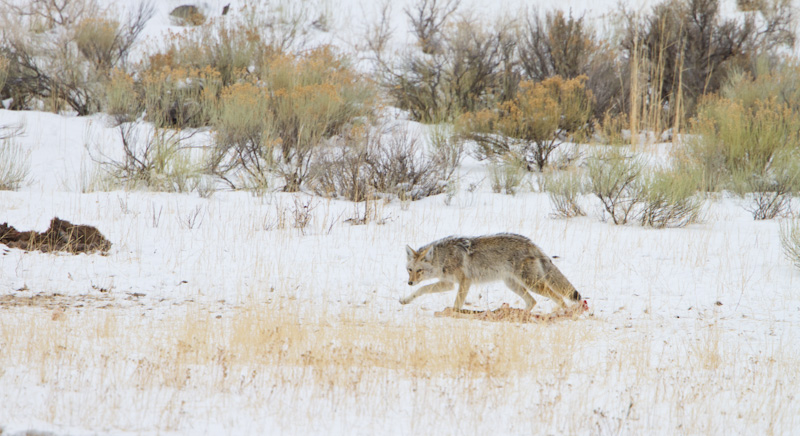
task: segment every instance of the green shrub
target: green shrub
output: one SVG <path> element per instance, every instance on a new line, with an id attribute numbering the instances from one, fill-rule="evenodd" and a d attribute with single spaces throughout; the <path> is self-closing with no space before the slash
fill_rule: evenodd
<path id="1" fill-rule="evenodd" d="M 688 165 L 698 168 L 703 175 L 702 187 L 709 190 L 730 189 L 741 196 L 748 196 L 753 201 L 748 208 L 756 219 L 770 219 L 786 211 L 791 197 L 798 190 L 798 165 L 795 157 L 800 141 L 800 112 L 794 110 L 788 105 L 779 102 L 776 97 L 766 93 L 767 97 L 741 99 L 719 98 L 710 99 L 701 104 L 697 118 L 693 122 L 693 136 L 686 149 Z M 752 95 L 752 89 L 742 88 L 746 94 Z"/>
<path id="2" fill-rule="evenodd" d="M 329 48 L 322 48 L 301 56 L 282 55 L 271 58 L 260 69 L 259 83 L 235 85 L 224 89 L 219 112 L 213 123 L 218 132 L 213 161 L 217 174 L 222 174 L 239 165 L 251 175 L 265 180 L 267 172 L 274 171 L 284 179 L 283 191 L 297 191 L 308 174 L 315 152 L 324 141 L 341 133 L 351 124 L 372 114 L 373 89 L 353 71 L 346 58 L 335 54 Z M 252 113 L 244 114 L 249 109 Z"/>
<path id="3" fill-rule="evenodd" d="M 274 144 L 278 137 L 273 120 L 269 97 L 265 88 L 249 82 L 243 82 L 225 88 L 222 93 L 213 123 L 216 129 L 215 144 L 210 165 L 213 172 L 229 182 L 232 187 L 238 187 L 236 183 L 227 178 L 227 174 L 236 169 L 244 170 L 244 182 L 246 187 L 262 189 L 267 188 L 269 179 L 268 175 L 274 164 L 273 154 Z"/>
<path id="4" fill-rule="evenodd" d="M 119 53 L 125 53 L 125 49 L 120 46 L 123 42 L 118 36 L 120 33 L 120 23 L 116 20 L 100 17 L 88 17 L 79 22 L 74 30 L 74 40 L 81 54 L 98 68 L 104 70 L 109 70 L 113 65 L 117 64 Z"/>
<path id="5" fill-rule="evenodd" d="M 784 253 L 789 260 L 798 268 L 800 268 L 800 219 L 794 218 L 782 222 L 780 229 L 780 238 Z"/>
<path id="6" fill-rule="evenodd" d="M 208 125 L 213 118 L 218 96 L 222 85 L 219 73 L 209 67 L 198 69 L 172 68 L 166 66 L 158 70 L 149 69 L 141 74 L 141 79 L 138 87 L 142 89 L 143 105 L 149 121 L 159 128 L 166 127 L 182 128 L 187 127 L 199 127 Z"/>
<path id="7" fill-rule="evenodd" d="M 30 153 L 20 145 L 11 137 L 4 137 L 0 134 L 0 190 L 9 190 L 16 191 L 26 184 L 30 173 Z M 4 127 L 0 125 L 0 130 Z"/>
<path id="8" fill-rule="evenodd" d="M 584 190 L 584 185 L 583 174 L 577 171 L 544 172 L 543 187 L 547 193 L 554 210 L 555 217 L 570 218 L 578 216 L 585 216 L 586 214 L 578 202 L 580 196 Z"/>
<path id="9" fill-rule="evenodd" d="M 760 57 L 752 71 L 736 70 L 730 74 L 727 81 L 720 90 L 720 96 L 724 98 L 741 104 L 745 109 L 752 110 L 765 102 L 772 101 L 777 105 L 784 106 L 793 112 L 800 112 L 800 65 L 797 60 L 781 58 L 776 60 L 768 57 Z"/>
<path id="10" fill-rule="evenodd" d="M 755 220 L 771 219 L 784 214 L 791 212 L 791 199 L 800 189 L 800 158 L 796 156 L 797 150 L 780 150 L 775 153 L 763 169 L 761 167 L 739 170 L 733 173 L 732 180 L 734 192 L 741 197 L 747 198 L 751 201 L 745 208 L 752 213 Z"/>
<path id="11" fill-rule="evenodd" d="M 142 93 L 132 76 L 119 69 L 114 69 L 111 74 L 109 79 L 105 86 L 104 111 L 115 119 L 117 125 L 126 122 L 131 122 L 137 119 L 141 115 L 145 108 Z"/>
<path id="12" fill-rule="evenodd" d="M 493 159 L 489 166 L 491 186 L 494 193 L 504 193 L 510 195 L 515 195 L 524 180 L 527 173 L 526 167 L 526 163 L 509 155 L 497 159 Z"/>
<path id="13" fill-rule="evenodd" d="M 213 71 L 220 81 L 222 86 L 229 86 L 242 76 L 252 72 L 258 75 L 257 71 L 271 55 L 281 52 L 262 36 L 261 31 L 238 22 L 229 23 L 223 22 L 216 24 L 202 27 L 196 31 L 170 35 L 163 43 L 163 47 L 157 53 L 150 55 L 141 68 L 140 74 L 156 75 L 171 71 L 204 71 L 208 73 Z"/>
<path id="14" fill-rule="evenodd" d="M 595 195 L 601 202 L 604 209 L 610 216 L 615 225 L 626 224 L 630 218 L 635 219 L 637 207 L 644 201 L 646 192 L 641 179 L 641 175 L 644 165 L 640 159 L 626 155 L 616 149 L 597 152 L 587 160 L 587 190 Z"/>
<path id="15" fill-rule="evenodd" d="M 639 219 L 642 225 L 658 228 L 671 227 L 681 227 L 699 221 L 702 207 L 702 202 L 697 193 L 697 181 L 687 174 L 677 171 L 659 170 L 651 174 L 643 177 L 643 196 L 641 209 L 638 213 Z"/>
<path id="16" fill-rule="evenodd" d="M 0 96 L 7 80 L 9 69 L 9 61 L 0 54 Z"/>

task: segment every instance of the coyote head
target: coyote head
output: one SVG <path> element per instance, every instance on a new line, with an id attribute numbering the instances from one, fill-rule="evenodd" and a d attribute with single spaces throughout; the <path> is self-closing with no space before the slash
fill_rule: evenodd
<path id="1" fill-rule="evenodd" d="M 407 255 L 407 269 L 409 276 L 408 285 L 413 286 L 420 282 L 431 278 L 435 278 L 433 265 L 431 264 L 432 260 L 432 247 L 428 247 L 427 249 L 417 252 L 407 245 L 406 249 Z"/>

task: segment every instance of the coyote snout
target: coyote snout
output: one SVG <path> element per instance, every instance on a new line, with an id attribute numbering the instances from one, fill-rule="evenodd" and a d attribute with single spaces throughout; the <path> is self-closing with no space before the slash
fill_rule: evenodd
<path id="1" fill-rule="evenodd" d="M 424 286 L 399 301 L 403 304 L 409 303 L 421 295 L 449 291 L 458 282 L 458 290 L 454 305 L 455 310 L 460 310 L 464 303 L 471 283 L 502 281 L 526 302 L 526 310 L 531 310 L 536 304 L 531 292 L 550 298 L 562 308 L 566 307 L 565 298 L 573 302 L 579 302 L 582 297 L 574 287 L 543 252 L 529 239 L 523 236 L 514 234 L 498 234 L 478 237 L 461 237 L 451 236 L 424 246 L 417 251 L 407 246 L 407 270 L 409 275 L 408 284 L 412 286 L 429 279 L 438 278 L 438 282 Z"/>

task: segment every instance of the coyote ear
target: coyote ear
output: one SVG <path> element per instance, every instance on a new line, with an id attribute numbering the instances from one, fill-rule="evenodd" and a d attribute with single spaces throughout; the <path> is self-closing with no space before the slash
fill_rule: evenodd
<path id="1" fill-rule="evenodd" d="M 417 254 L 411 247 L 407 245 L 406 248 L 406 252 L 409 259 L 412 259 L 416 257 L 417 255 Z"/>
<path id="2" fill-rule="evenodd" d="M 432 259 L 432 253 L 433 255 L 432 248 L 434 247 L 429 247 L 426 249 L 418 253 L 418 258 L 428 260 L 428 261 Z"/>

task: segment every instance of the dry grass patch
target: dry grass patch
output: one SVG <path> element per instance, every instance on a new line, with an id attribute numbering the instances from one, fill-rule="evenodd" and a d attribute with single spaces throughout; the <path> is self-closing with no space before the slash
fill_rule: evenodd
<path id="1" fill-rule="evenodd" d="M 491 323 L 418 316 L 411 320 L 389 319 L 369 309 L 346 309 L 336 313 L 277 296 L 276 302 L 236 308 L 224 305 L 211 308 L 197 304 L 139 313 L 146 308 L 77 311 L 71 308 L 8 307 L 0 321 L 0 383 L 22 393 L 27 382 L 47 391 L 48 403 L 23 409 L 26 417 L 62 425 L 98 428 L 185 430 L 195 421 L 204 422 L 208 403 L 232 405 L 212 411 L 222 424 L 237 426 L 241 418 L 268 417 L 287 429 L 320 428 L 339 422 L 342 412 L 364 424 L 379 426 L 411 404 L 421 412 L 416 418 L 432 431 L 449 429 L 455 419 L 480 429 L 498 422 L 484 422 L 479 416 L 496 413 L 538 417 L 535 425 L 552 433 L 579 433 L 605 429 L 636 434 L 652 430 L 650 417 L 664 418 L 662 435 L 677 432 L 723 434 L 730 429 L 787 431 L 799 410 L 790 400 L 798 383 L 800 358 L 786 336 L 752 342 L 750 347 L 733 347 L 737 333 L 731 322 L 719 321 L 713 326 L 672 323 L 662 332 L 659 322 L 633 321 L 635 328 L 596 318 L 541 324 Z M 505 430 L 520 429 L 518 422 L 502 425 Z M 295 421 L 308 412 L 308 424 Z M 130 410 L 147 410 L 142 416 Z M 686 335 L 674 335 L 682 327 Z"/>
<path id="2" fill-rule="evenodd" d="M 115 308 L 104 311 L 79 311 L 72 307 L 37 305 L 38 300 L 31 299 L 29 304 L 7 306 L 8 311 L 0 323 L 0 340 L 3 344 L 0 360 L 4 364 L 22 364 L 45 373 L 53 372 L 53 377 L 43 376 L 42 383 L 58 383 L 56 367 L 71 368 L 102 366 L 97 351 L 113 359 L 116 365 L 138 367 L 140 361 L 147 360 L 148 383 L 136 383 L 140 389 L 154 388 L 163 383 L 178 386 L 184 385 L 176 377 L 175 367 L 194 368 L 199 373 L 210 373 L 211 377 L 192 381 L 211 388 L 235 384 L 239 380 L 227 379 L 226 373 L 255 370 L 281 374 L 285 369 L 304 369 L 326 374 L 323 384 L 338 384 L 353 371 L 365 374 L 385 370 L 411 378 L 440 376 L 477 377 L 507 377 L 528 373 L 535 367 L 547 371 L 567 359 L 591 337 L 590 331 L 577 324 L 566 326 L 473 323 L 461 320 L 423 319 L 413 324 L 384 321 L 356 310 L 347 310 L 335 315 L 302 308 L 295 302 L 254 306 L 219 314 L 198 306 L 192 306 L 182 314 L 162 318 L 130 316 Z M 61 310 L 58 317 L 52 316 L 52 310 Z"/>

